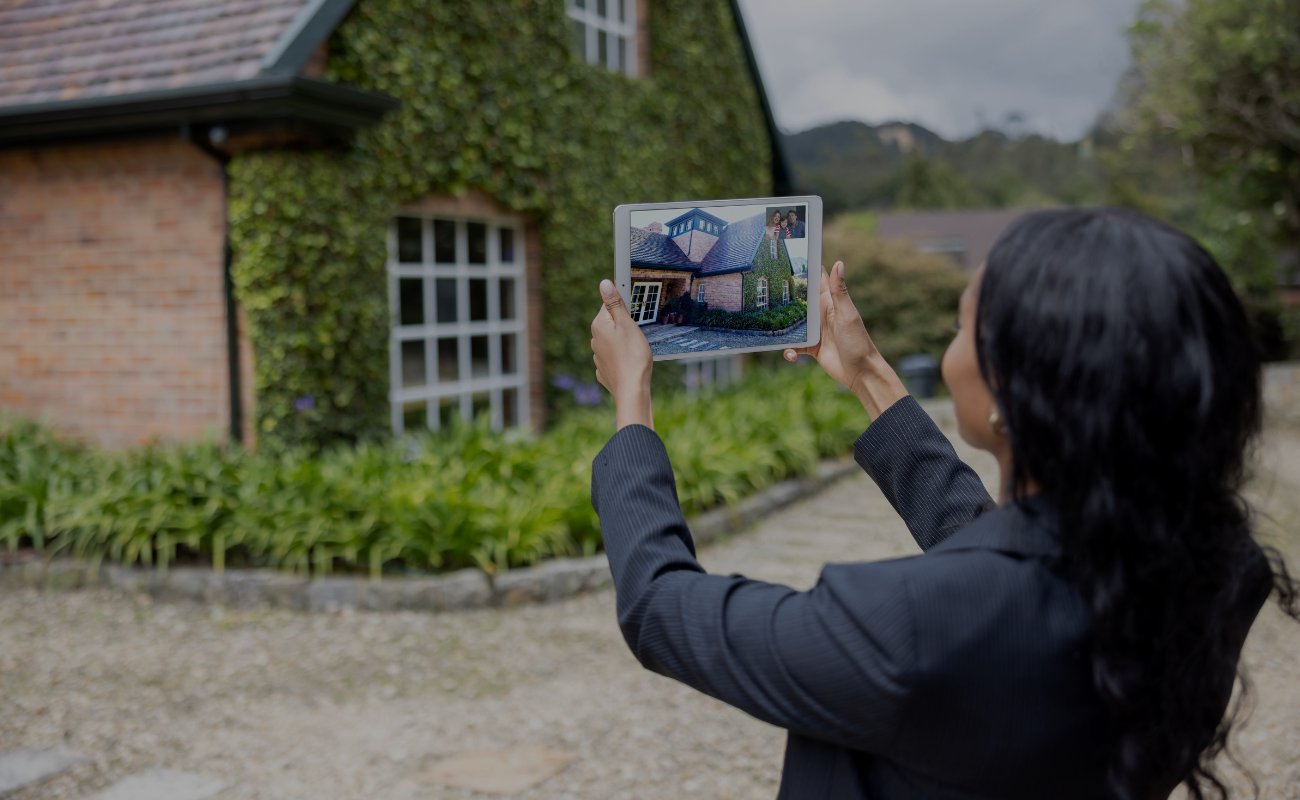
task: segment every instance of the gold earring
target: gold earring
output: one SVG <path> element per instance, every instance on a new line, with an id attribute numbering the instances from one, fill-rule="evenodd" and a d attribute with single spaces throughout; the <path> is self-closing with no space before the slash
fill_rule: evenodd
<path id="1" fill-rule="evenodd" d="M 988 422 L 989 428 L 992 433 L 997 436 L 1003 436 L 1006 432 L 1005 426 L 1003 425 L 998 412 L 996 410 L 990 414 Z"/>

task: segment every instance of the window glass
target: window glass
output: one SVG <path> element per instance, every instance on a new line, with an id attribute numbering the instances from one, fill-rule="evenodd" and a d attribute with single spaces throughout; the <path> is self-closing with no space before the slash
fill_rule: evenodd
<path id="1" fill-rule="evenodd" d="M 486 321 L 488 317 L 488 292 L 486 279 L 472 279 L 468 280 L 469 288 L 469 321 Z"/>
<path id="2" fill-rule="evenodd" d="M 401 278 L 399 282 L 399 325 L 405 326 L 420 325 L 424 324 L 424 313 L 423 280 L 418 278 Z"/>
<path id="3" fill-rule="evenodd" d="M 519 424 L 518 411 L 518 390 L 512 387 L 503 389 L 502 394 L 502 421 L 504 427 L 513 427 Z"/>
<path id="4" fill-rule="evenodd" d="M 474 336 L 470 337 L 471 377 L 476 378 L 488 376 L 490 371 L 489 350 L 489 336 Z"/>
<path id="5" fill-rule="evenodd" d="M 570 19 L 572 43 L 575 55 L 582 61 L 586 61 L 586 25 L 581 21 Z"/>
<path id="6" fill-rule="evenodd" d="M 456 224 L 453 220 L 434 219 L 433 224 L 435 262 L 439 264 L 454 264 L 456 260 L 456 236 L 455 232 Z"/>
<path id="7" fill-rule="evenodd" d="M 626 0 L 617 0 L 618 10 L 618 18 L 619 22 L 626 22 L 626 17 L 625 8 Z"/>
<path id="8" fill-rule="evenodd" d="M 517 370 L 517 341 L 516 334 L 512 333 L 508 333 L 501 336 L 501 370 L 503 374 L 516 374 Z"/>
<path id="9" fill-rule="evenodd" d="M 398 263 L 423 263 L 422 219 L 417 218 L 397 217 Z"/>
<path id="10" fill-rule="evenodd" d="M 403 388 L 424 386 L 426 382 L 425 355 L 425 340 L 414 340 L 401 342 L 401 368 Z"/>
<path id="11" fill-rule="evenodd" d="M 444 338 L 438 340 L 438 378 L 440 382 L 454 382 L 459 380 L 459 363 L 458 340 L 454 338 Z"/>
<path id="12" fill-rule="evenodd" d="M 486 392 L 482 392 L 473 394 L 471 405 L 472 410 L 471 414 L 472 418 L 476 419 L 483 415 L 490 414 L 490 393 Z"/>
<path id="13" fill-rule="evenodd" d="M 452 428 L 455 424 L 456 420 L 460 418 L 459 405 L 459 398 L 455 396 L 439 398 L 438 407 L 439 426 L 444 430 Z"/>
<path id="14" fill-rule="evenodd" d="M 427 429 L 428 425 L 427 401 L 422 400 L 403 404 L 403 416 L 404 430 L 409 433 L 415 433 Z"/>
<path id="15" fill-rule="evenodd" d="M 512 320 L 516 318 L 515 301 L 515 280 L 511 278 L 501 278 L 499 284 L 499 300 L 500 318 L 503 320 Z"/>
<path id="16" fill-rule="evenodd" d="M 458 320 L 456 278 L 437 278 L 435 287 L 436 291 L 437 321 L 440 324 L 454 323 Z"/>
<path id="17" fill-rule="evenodd" d="M 510 228 L 502 228 L 499 230 L 500 248 L 499 260 L 504 263 L 514 263 L 514 230 Z"/>
<path id="18" fill-rule="evenodd" d="M 468 252 L 468 263 L 473 264 L 487 264 L 487 224 L 479 222 L 470 222 L 467 226 Z"/>
<path id="19" fill-rule="evenodd" d="M 596 0 L 596 11 L 598 16 L 603 18 L 607 16 L 607 0 Z"/>

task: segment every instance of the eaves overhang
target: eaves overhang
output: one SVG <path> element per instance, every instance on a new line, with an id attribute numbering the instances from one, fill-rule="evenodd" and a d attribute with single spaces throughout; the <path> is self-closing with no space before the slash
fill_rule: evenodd
<path id="1" fill-rule="evenodd" d="M 398 99 L 300 75 L 264 74 L 249 79 L 128 94 L 121 94 L 24 105 L 0 106 L 0 146 L 24 145 L 62 140 L 177 130 L 178 126 L 229 126 L 242 131 L 289 129 L 337 139 L 379 122 L 386 113 L 401 107 Z"/>

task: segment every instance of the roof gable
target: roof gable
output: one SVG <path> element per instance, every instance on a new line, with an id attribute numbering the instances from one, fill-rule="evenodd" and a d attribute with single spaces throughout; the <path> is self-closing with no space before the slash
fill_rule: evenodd
<path id="1" fill-rule="evenodd" d="M 630 260 L 634 263 L 639 263 L 669 266 L 677 266 L 697 269 L 699 265 L 693 263 L 669 237 L 663 234 L 633 227 L 631 231 L 630 246 Z"/>
<path id="2" fill-rule="evenodd" d="M 706 256 L 701 265 L 705 271 L 743 267 L 752 263 L 765 234 L 764 215 L 762 213 L 728 224 L 718 241 Z"/>
<path id="3" fill-rule="evenodd" d="M 352 5 L 352 0 L 176 0 L 0 0 L 0 107 L 122 95 L 244 80 L 288 68 L 294 72 Z"/>

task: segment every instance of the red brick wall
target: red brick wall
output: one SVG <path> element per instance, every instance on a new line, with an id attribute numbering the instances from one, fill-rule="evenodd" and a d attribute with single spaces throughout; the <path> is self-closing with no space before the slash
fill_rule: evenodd
<path id="1" fill-rule="evenodd" d="M 742 310 L 743 298 L 742 288 L 743 284 L 742 273 L 732 273 L 726 275 L 704 278 L 696 277 L 694 295 L 698 300 L 698 287 L 702 284 L 705 288 L 705 301 L 710 309 L 720 309 L 733 312 Z"/>
<path id="2" fill-rule="evenodd" d="M 116 448 L 159 438 L 225 437 L 229 427 L 229 372 L 223 283 L 224 195 L 220 169 L 213 159 L 180 139 L 55 147 L 0 152 L 0 408 L 12 413 L 46 419 L 66 431 Z M 244 397 L 251 398 L 251 352 L 243 347 Z M 252 418 L 250 399 L 243 413 L 247 431 Z"/>

